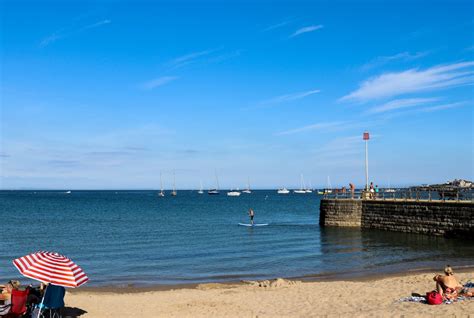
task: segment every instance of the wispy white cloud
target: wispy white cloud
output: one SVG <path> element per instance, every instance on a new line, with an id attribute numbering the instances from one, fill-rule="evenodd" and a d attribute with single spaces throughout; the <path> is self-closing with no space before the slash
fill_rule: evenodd
<path id="1" fill-rule="evenodd" d="M 292 101 L 300 99 L 319 93 L 321 91 L 318 89 L 314 89 L 308 91 L 289 94 L 278 96 L 274 98 L 264 101 L 263 100 L 260 104 L 264 105 L 267 104 L 275 104 L 282 103 L 290 101 Z"/>
<path id="2" fill-rule="evenodd" d="M 340 101 L 347 101 L 364 102 L 406 94 L 459 86 L 474 83 L 473 69 L 474 61 L 465 62 L 442 65 L 435 66 L 425 70 L 411 69 L 401 72 L 385 73 L 367 80 L 361 83 L 358 89 L 341 98 Z"/>
<path id="3" fill-rule="evenodd" d="M 423 112 L 432 112 L 449 109 L 464 106 L 468 104 L 468 102 L 464 101 L 462 102 L 457 102 L 439 105 L 430 107 L 422 108 L 418 111 Z"/>
<path id="4" fill-rule="evenodd" d="M 187 66 L 195 64 L 201 64 L 218 63 L 235 57 L 240 56 L 243 51 L 239 49 L 231 51 L 225 51 L 221 48 L 208 49 L 206 50 L 193 52 L 182 56 L 177 57 L 165 63 L 164 66 L 169 70 L 173 70 Z"/>
<path id="5" fill-rule="evenodd" d="M 387 112 L 396 110 L 401 109 L 418 106 L 437 101 L 440 98 L 411 98 L 407 99 L 399 99 L 393 100 L 382 105 L 374 107 L 368 110 L 368 113 L 375 114 Z"/>
<path id="6" fill-rule="evenodd" d="M 303 132 L 319 130 L 340 128 L 347 124 L 347 122 L 342 121 L 339 121 L 335 122 L 329 122 L 317 123 L 293 129 L 280 132 L 279 132 L 274 135 L 278 136 L 285 135 L 289 135 Z"/>
<path id="7" fill-rule="evenodd" d="M 425 56 L 429 54 L 428 50 L 423 52 L 418 52 L 414 54 L 412 54 L 408 52 L 402 52 L 394 55 L 388 56 L 380 56 L 365 64 L 361 67 L 361 70 L 366 71 L 374 68 L 379 67 L 391 62 L 396 61 L 411 61 Z"/>
<path id="8" fill-rule="evenodd" d="M 99 22 L 88 25 L 82 28 L 81 31 L 98 27 L 111 23 L 111 20 L 107 19 L 100 21 Z"/>
<path id="9" fill-rule="evenodd" d="M 55 33 L 52 34 L 46 37 L 40 42 L 39 46 L 42 48 L 43 48 L 56 41 L 64 37 L 59 34 Z"/>
<path id="10" fill-rule="evenodd" d="M 459 102 L 455 102 L 443 104 L 437 104 L 427 107 L 423 107 L 407 109 L 404 109 L 398 112 L 389 112 L 381 114 L 383 119 L 387 121 L 396 118 L 406 116 L 412 116 L 418 114 L 434 112 L 460 107 L 471 104 L 472 106 L 472 102 L 464 101 Z"/>
<path id="11" fill-rule="evenodd" d="M 151 90 L 158 87 L 166 84 L 179 78 L 176 76 L 164 76 L 162 77 L 156 78 L 141 84 L 141 88 L 145 90 Z"/>
<path id="12" fill-rule="evenodd" d="M 289 19 L 282 21 L 282 22 L 271 25 L 262 30 L 262 32 L 265 32 L 273 30 L 286 26 L 291 23 L 293 19 Z"/>
<path id="13" fill-rule="evenodd" d="M 66 38 L 76 34 L 87 30 L 96 28 L 101 26 L 106 25 L 111 23 L 111 20 L 107 19 L 94 23 L 80 28 L 63 28 L 55 32 L 41 40 L 39 45 L 42 49 L 43 48 L 57 41 L 58 40 Z"/>
<path id="14" fill-rule="evenodd" d="M 168 66 L 172 68 L 178 68 L 183 66 L 194 62 L 202 57 L 206 56 L 216 51 L 216 49 L 209 49 L 207 50 L 194 52 L 175 58 L 167 63 Z"/>
<path id="15" fill-rule="evenodd" d="M 313 25 L 305 27 L 304 27 L 297 30 L 291 35 L 290 34 L 289 38 L 292 38 L 300 35 L 306 33 L 310 32 L 314 32 L 315 31 L 323 28 L 323 25 Z"/>

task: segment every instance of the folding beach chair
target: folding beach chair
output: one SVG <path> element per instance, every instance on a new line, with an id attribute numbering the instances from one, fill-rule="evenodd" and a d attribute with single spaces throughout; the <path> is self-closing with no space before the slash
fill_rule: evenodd
<path id="1" fill-rule="evenodd" d="M 40 311 L 40 316 L 38 317 L 45 318 L 61 318 L 61 310 L 64 306 L 65 287 L 49 284 L 46 289 L 44 297 L 41 304 L 36 308 L 34 312 Z"/>
<path id="2" fill-rule="evenodd" d="M 1 317 L 20 317 L 26 314 L 28 309 L 26 305 L 29 292 L 29 289 L 23 290 L 13 289 L 12 291 L 10 304 L 4 306 L 0 306 Z"/>

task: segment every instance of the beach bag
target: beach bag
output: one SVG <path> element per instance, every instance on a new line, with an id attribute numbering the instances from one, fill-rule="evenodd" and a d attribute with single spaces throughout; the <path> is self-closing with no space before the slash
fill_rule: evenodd
<path id="1" fill-rule="evenodd" d="M 433 305 L 437 305 L 442 304 L 443 300 L 443 299 L 442 295 L 435 291 L 431 291 L 433 292 L 427 292 L 426 296 L 427 302 L 428 304 Z"/>

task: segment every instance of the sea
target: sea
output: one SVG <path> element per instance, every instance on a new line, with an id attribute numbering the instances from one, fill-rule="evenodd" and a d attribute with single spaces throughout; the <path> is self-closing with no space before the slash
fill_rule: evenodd
<path id="1" fill-rule="evenodd" d="M 319 226 L 319 208 L 321 196 L 316 193 L 280 195 L 274 190 L 258 190 L 236 197 L 229 197 L 224 190 L 218 195 L 200 194 L 196 191 L 181 191 L 173 198 L 168 190 L 165 197 L 159 197 L 157 191 L 63 191 L 0 191 L 0 282 L 15 279 L 28 283 L 11 263 L 13 259 L 38 251 L 58 252 L 70 258 L 84 269 L 90 280 L 87 284 L 91 287 L 124 286 L 162 286 L 216 282 L 230 282 L 246 280 L 261 280 L 281 277 L 298 279 L 353 278 L 369 275 L 381 275 L 419 270 L 442 270 L 447 263 L 457 268 L 474 265 L 474 245 L 472 241 L 412 234 L 350 228 L 323 228 Z M 237 224 L 249 222 L 248 211 L 250 207 L 255 211 L 255 223 L 268 223 L 268 226 L 248 228 Z"/>

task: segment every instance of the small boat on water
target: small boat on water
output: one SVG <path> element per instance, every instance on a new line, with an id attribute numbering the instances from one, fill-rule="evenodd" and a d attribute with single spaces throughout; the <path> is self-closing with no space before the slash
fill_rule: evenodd
<path id="1" fill-rule="evenodd" d="M 162 173 L 160 171 L 160 189 L 161 189 L 159 193 L 158 194 L 159 197 L 164 197 L 165 195 L 163 189 L 162 177 Z"/>
<path id="2" fill-rule="evenodd" d="M 215 171 L 215 173 L 216 183 L 217 187 L 213 189 L 210 189 L 208 192 L 209 195 L 218 195 L 220 194 L 219 189 L 219 182 L 217 174 L 217 171 Z"/>
<path id="3" fill-rule="evenodd" d="M 322 195 L 331 194 L 332 192 L 332 188 L 330 180 L 330 178 L 331 177 L 327 176 L 327 188 L 322 191 L 318 191 L 318 194 L 324 194 Z"/>
<path id="4" fill-rule="evenodd" d="M 305 189 L 304 182 L 303 174 L 301 174 L 300 179 L 301 179 L 300 182 L 301 182 L 300 185 L 300 189 L 298 190 L 293 190 L 293 193 L 298 194 L 303 194 L 307 193 L 307 190 Z"/>
<path id="5" fill-rule="evenodd" d="M 241 195 L 241 192 L 232 190 L 228 192 L 227 191 L 227 196 L 236 197 L 237 197 Z"/>
<path id="6" fill-rule="evenodd" d="M 172 196 L 177 196 L 177 193 L 175 183 L 175 172 L 173 169 L 173 189 L 171 193 Z"/>
<path id="7" fill-rule="evenodd" d="M 325 189 L 322 191 L 318 191 L 318 194 L 322 195 L 331 194 L 332 192 L 332 190 L 330 189 Z"/>
<path id="8" fill-rule="evenodd" d="M 200 191 L 199 189 L 198 194 L 204 194 L 202 183 L 201 181 L 200 184 Z"/>
<path id="9" fill-rule="evenodd" d="M 249 183 L 249 179 L 248 177 L 247 188 L 248 189 L 243 190 L 242 193 L 250 194 L 251 192 Z"/>
<path id="10" fill-rule="evenodd" d="M 309 188 L 306 188 L 306 193 L 312 193 L 313 191 L 312 186 L 310 181 L 309 186 Z"/>
<path id="11" fill-rule="evenodd" d="M 68 191 L 64 192 L 67 194 L 71 194 L 71 191 L 70 190 Z"/>
<path id="12" fill-rule="evenodd" d="M 283 188 L 277 190 L 277 193 L 280 194 L 289 194 L 290 192 L 289 190 L 283 187 Z"/>

